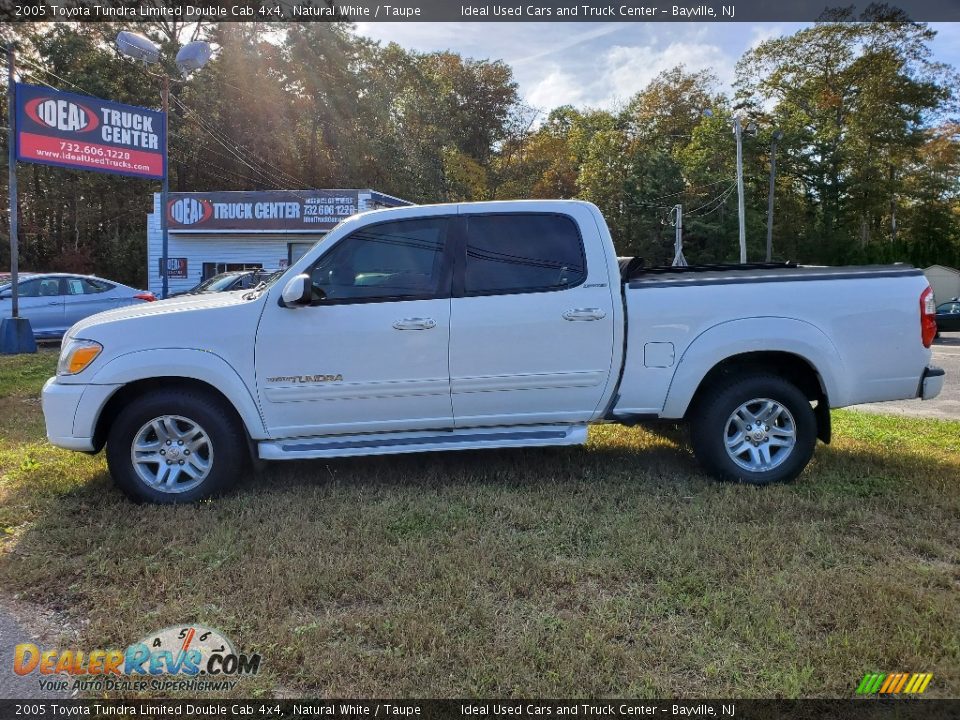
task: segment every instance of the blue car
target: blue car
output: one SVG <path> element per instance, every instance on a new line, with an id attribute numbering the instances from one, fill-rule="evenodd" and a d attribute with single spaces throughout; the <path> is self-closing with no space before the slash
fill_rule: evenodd
<path id="1" fill-rule="evenodd" d="M 118 307 L 157 300 L 152 293 L 93 276 L 58 273 L 42 274 L 21 274 L 18 282 L 19 316 L 29 319 L 36 339 L 59 339 L 75 323 L 91 315 Z M 0 282 L 0 317 L 10 317 L 12 310 L 12 285 L 8 277 Z"/>

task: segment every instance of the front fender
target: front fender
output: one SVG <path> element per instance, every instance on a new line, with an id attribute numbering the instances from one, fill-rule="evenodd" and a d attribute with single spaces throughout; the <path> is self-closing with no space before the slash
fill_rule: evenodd
<path id="1" fill-rule="evenodd" d="M 110 385 L 119 388 L 130 383 L 142 380 L 167 377 L 172 378 L 188 378 L 209 384 L 223 394 L 238 412 L 252 438 L 257 439 L 267 438 L 263 418 L 251 392 L 233 366 L 217 354 L 208 351 L 193 349 L 152 349 L 132 352 L 116 357 L 104 365 L 89 382 L 94 385 Z M 99 414 L 102 407 L 87 410 Z"/>
<path id="2" fill-rule="evenodd" d="M 728 321 L 711 327 L 696 337 L 684 351 L 670 384 L 661 415 L 667 418 L 682 418 L 700 384 L 710 370 L 726 359 L 742 354 L 756 352 L 784 352 L 793 354 L 807 361 L 818 374 L 832 406 L 842 404 L 846 391 L 843 361 L 836 347 L 825 333 L 811 323 L 793 318 L 773 317 L 759 317 Z"/>

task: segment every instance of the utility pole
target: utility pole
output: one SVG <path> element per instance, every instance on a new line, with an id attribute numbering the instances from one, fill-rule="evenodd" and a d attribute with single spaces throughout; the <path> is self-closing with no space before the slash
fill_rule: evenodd
<path id="1" fill-rule="evenodd" d="M 733 121 L 733 128 L 736 141 L 736 176 L 738 200 L 739 236 L 740 258 L 740 263 L 744 265 L 747 261 L 747 256 L 745 234 L 745 212 L 743 178 L 742 141 L 742 128 L 740 116 L 735 115 Z"/>
<path id="2" fill-rule="evenodd" d="M 34 353 L 37 349 L 31 325 L 28 318 L 19 318 L 19 294 L 18 199 L 16 168 L 16 115 L 15 52 L 11 43 L 7 47 L 8 77 L 8 154 L 9 176 L 9 217 L 11 264 L 11 317 L 0 320 L 0 353 L 7 354 Z"/>
<path id="3" fill-rule="evenodd" d="M 776 149 L 778 141 L 782 139 L 783 133 L 779 130 L 775 130 L 772 135 L 770 157 L 771 165 L 768 198 L 767 236 L 766 241 L 766 262 L 772 262 L 772 236 L 774 205 L 775 184 L 776 170 Z"/>
<path id="4" fill-rule="evenodd" d="M 674 266 L 683 267 L 687 266 L 688 264 L 683 254 L 682 245 L 682 204 L 678 204 L 673 207 L 676 214 L 675 223 L 675 254 L 672 265 Z"/>

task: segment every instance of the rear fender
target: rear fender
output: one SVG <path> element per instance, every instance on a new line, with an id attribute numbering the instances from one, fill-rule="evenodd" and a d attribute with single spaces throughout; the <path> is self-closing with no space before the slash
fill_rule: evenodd
<path id="1" fill-rule="evenodd" d="M 784 352 L 794 354 L 809 363 L 817 373 L 831 405 L 841 404 L 846 393 L 842 379 L 845 375 L 843 362 L 835 346 L 819 328 L 807 322 L 791 318 L 773 317 L 761 317 L 736 320 L 718 324 L 701 333 L 684 351 L 670 384 L 661 415 L 666 418 L 683 418 L 701 383 L 710 370 L 725 360 L 740 354 L 756 352 Z"/>

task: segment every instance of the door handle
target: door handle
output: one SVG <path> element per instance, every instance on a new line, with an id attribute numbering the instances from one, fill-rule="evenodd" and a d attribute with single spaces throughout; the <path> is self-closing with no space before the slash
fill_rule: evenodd
<path id="1" fill-rule="evenodd" d="M 408 318 L 396 321 L 393 325 L 394 328 L 400 330 L 422 330 L 433 329 L 436 325 L 436 321 L 429 318 Z"/>
<path id="2" fill-rule="evenodd" d="M 563 314 L 563 319 L 570 321 L 585 321 L 598 320 L 604 318 L 606 314 L 601 308 L 579 308 L 566 311 Z"/>
<path id="3" fill-rule="evenodd" d="M 48 305 L 53 306 L 55 306 L 61 304 L 60 301 L 52 301 L 48 303 Z"/>

